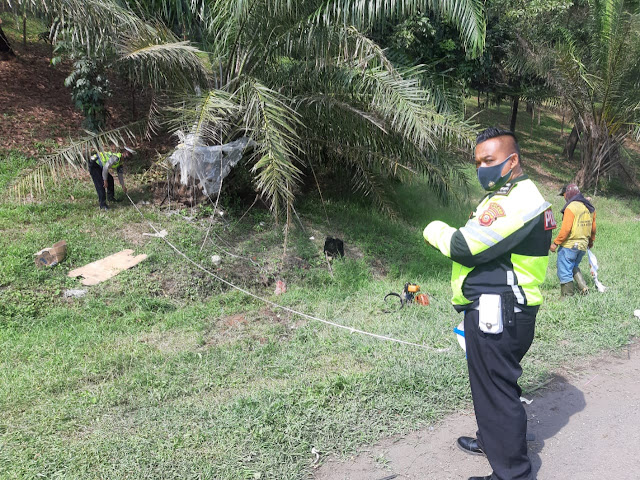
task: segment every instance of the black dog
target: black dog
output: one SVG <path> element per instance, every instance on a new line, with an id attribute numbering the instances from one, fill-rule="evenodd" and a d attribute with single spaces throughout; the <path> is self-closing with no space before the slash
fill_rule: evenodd
<path id="1" fill-rule="evenodd" d="M 336 258 L 337 256 L 344 257 L 344 244 L 342 240 L 338 238 L 327 237 L 325 241 L 324 248 L 324 253 L 332 258 Z"/>

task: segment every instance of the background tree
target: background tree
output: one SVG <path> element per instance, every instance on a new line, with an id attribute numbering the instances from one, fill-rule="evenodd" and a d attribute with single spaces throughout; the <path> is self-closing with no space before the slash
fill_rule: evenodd
<path id="1" fill-rule="evenodd" d="M 382 42 L 390 48 L 396 57 L 406 58 L 411 62 L 424 64 L 441 86 L 446 86 L 446 91 L 468 95 L 476 92 L 478 97 L 478 107 L 499 103 L 507 99 L 511 105 L 510 127 L 514 132 L 521 98 L 529 107 L 548 100 L 551 94 L 543 79 L 534 72 L 521 70 L 513 59 L 521 56 L 518 39 L 522 37 L 535 41 L 539 38 L 548 40 L 554 29 L 564 25 L 567 10 L 572 6 L 572 0 L 490 0 L 485 3 L 487 14 L 487 27 L 485 49 L 479 56 L 471 56 L 460 40 L 453 25 L 435 17 L 428 12 L 414 16 L 392 27 L 392 34 L 383 38 Z"/>
<path id="2" fill-rule="evenodd" d="M 2 28 L 2 21 L 0 18 L 0 60 L 5 60 L 11 57 L 15 57 L 15 54 Z"/>
<path id="3" fill-rule="evenodd" d="M 600 177 L 617 165 L 624 153 L 624 143 L 627 137 L 633 134 L 637 136 L 640 129 L 640 12 L 638 1 L 609 0 L 599 1 L 592 0 L 587 3 L 587 17 L 583 27 L 587 35 L 564 28 L 562 40 L 555 44 L 536 45 L 525 43 L 528 61 L 538 74 L 543 75 L 558 97 L 562 98 L 572 111 L 581 141 L 581 152 L 580 167 L 574 180 L 583 188 L 595 188 Z"/>
<path id="4" fill-rule="evenodd" d="M 354 180 L 354 185 L 384 209 L 392 210 L 384 185 L 384 178 L 427 175 L 436 192 L 444 196 L 461 177 L 454 161 L 442 155 L 468 143 L 473 135 L 473 128 L 435 91 L 424 66 L 409 66 L 396 61 L 368 35 L 374 29 L 429 9 L 457 27 L 462 42 L 470 52 L 479 53 L 484 45 L 484 18 L 481 0 L 426 0 L 382 1 L 305 0 L 296 2 L 277 0 L 189 2 L 167 2 L 158 17 L 152 17 L 154 1 L 124 3 L 113 0 L 62 0 L 50 2 L 68 26 L 71 45 L 97 55 L 102 50 L 110 62 L 131 62 L 141 77 L 163 92 L 164 106 L 162 120 L 173 130 L 181 129 L 208 143 L 226 142 L 247 134 L 258 143 L 250 162 L 256 188 L 269 201 L 276 215 L 289 210 L 306 165 L 338 170 Z M 202 83 L 198 76 L 204 49 L 208 55 L 208 80 Z M 196 41 L 202 50 L 175 38 L 177 28 L 183 37 Z M 169 81 L 168 72 L 182 74 L 183 83 Z M 70 159 L 81 150 L 69 148 L 64 154 Z M 96 143 L 102 136 L 95 136 L 89 143 Z"/>

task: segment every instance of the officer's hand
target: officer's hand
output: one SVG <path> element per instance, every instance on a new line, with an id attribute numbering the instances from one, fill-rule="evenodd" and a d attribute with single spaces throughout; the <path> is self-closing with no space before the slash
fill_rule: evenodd
<path id="1" fill-rule="evenodd" d="M 125 194 L 127 194 L 127 189 L 124 185 L 122 188 L 122 189 Z"/>
<path id="2" fill-rule="evenodd" d="M 588 248 L 591 249 L 592 249 L 593 245 L 593 243 L 591 240 L 588 244 Z"/>
<path id="3" fill-rule="evenodd" d="M 552 243 L 549 250 L 552 252 L 556 252 L 558 245 L 554 243 Z"/>
<path id="4" fill-rule="evenodd" d="M 108 182 L 106 181 L 104 181 L 104 188 L 108 188 Z"/>

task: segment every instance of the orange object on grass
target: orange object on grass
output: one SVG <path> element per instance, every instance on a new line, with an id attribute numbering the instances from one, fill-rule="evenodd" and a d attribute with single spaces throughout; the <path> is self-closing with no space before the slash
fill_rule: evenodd
<path id="1" fill-rule="evenodd" d="M 421 305 L 427 306 L 428 304 L 429 306 L 429 299 L 427 295 L 425 294 L 418 294 L 415 298 L 415 302 Z"/>

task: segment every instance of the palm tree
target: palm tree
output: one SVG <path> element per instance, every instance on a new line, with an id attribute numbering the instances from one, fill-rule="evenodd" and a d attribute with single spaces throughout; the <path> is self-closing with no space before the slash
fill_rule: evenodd
<path id="1" fill-rule="evenodd" d="M 596 188 L 600 177 L 618 164 L 624 152 L 624 143 L 627 137 L 634 135 L 640 139 L 640 10 L 637 1 L 613 0 L 589 0 L 588 20 L 585 26 L 589 34 L 587 43 L 580 42 L 570 31 L 563 31 L 563 40 L 554 46 L 544 46 L 539 49 L 526 45 L 529 62 L 554 90 L 556 94 L 572 111 L 581 143 L 581 163 L 574 180 L 583 188 Z"/>
<path id="2" fill-rule="evenodd" d="M 154 0 L 127 3 L 114 0 L 59 0 L 51 2 L 70 26 L 70 37 L 76 45 L 106 51 L 118 62 L 127 62 L 143 80 L 163 90 L 164 105 L 155 105 L 163 114 L 160 118 L 173 130 L 183 129 L 206 143 L 224 143 L 246 134 L 257 143 L 251 162 L 256 187 L 270 202 L 275 215 L 289 212 L 305 166 L 346 170 L 358 188 L 384 210 L 393 210 L 384 189 L 384 178 L 426 175 L 439 195 L 444 196 L 461 177 L 455 161 L 442 154 L 468 145 L 473 135 L 473 127 L 462 120 L 441 91 L 432 84 L 424 68 L 394 63 L 383 49 L 365 34 L 371 29 L 428 8 L 455 22 L 470 53 L 479 53 L 483 48 L 485 25 L 481 0 L 232 0 L 167 2 L 161 16 L 183 35 L 195 35 L 201 50 L 174 37 L 166 25 L 151 22 Z M 210 67 L 207 83 L 200 76 L 204 50 Z M 81 150 L 72 146 L 62 156 L 75 163 Z M 84 147 L 101 141 L 107 132 L 89 138 Z M 182 81 L 174 84 L 166 73 L 177 74 Z"/>

